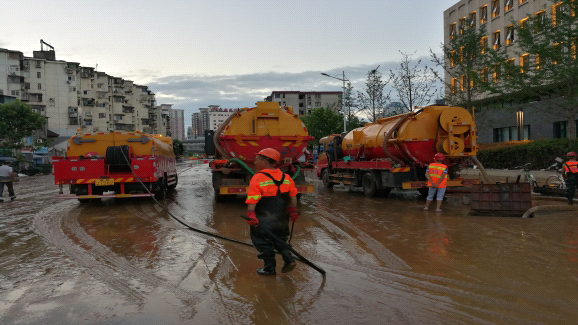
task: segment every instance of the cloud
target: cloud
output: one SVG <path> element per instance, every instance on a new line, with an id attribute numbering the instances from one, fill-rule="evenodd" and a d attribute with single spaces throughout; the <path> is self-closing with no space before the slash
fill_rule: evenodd
<path id="1" fill-rule="evenodd" d="M 262 101 L 274 91 L 342 91 L 342 81 L 320 75 L 321 72 L 341 78 L 344 70 L 346 79 L 351 81 L 355 91 L 362 91 L 365 87 L 365 75 L 378 66 L 386 80 L 390 70 L 396 70 L 399 66 L 399 62 L 379 62 L 374 64 L 342 67 L 326 71 L 307 71 L 296 73 L 265 72 L 237 75 L 220 75 L 216 76 L 202 75 L 178 75 L 153 78 L 147 85 L 156 95 L 158 104 L 170 102 L 175 109 L 185 109 L 185 124 L 189 126 L 192 113 L 197 112 L 199 108 L 211 105 L 219 105 L 224 108 L 232 108 L 253 107 L 257 101 Z M 429 57 L 424 57 L 421 64 L 430 66 Z"/>

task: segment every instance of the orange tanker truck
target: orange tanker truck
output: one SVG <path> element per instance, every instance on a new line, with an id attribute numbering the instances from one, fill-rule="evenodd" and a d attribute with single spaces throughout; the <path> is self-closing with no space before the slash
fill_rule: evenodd
<path id="1" fill-rule="evenodd" d="M 264 148 L 273 148 L 280 152 L 281 156 L 279 168 L 290 175 L 294 180 L 299 193 L 313 192 L 313 185 L 305 183 L 305 178 L 303 172 L 305 168 L 314 168 L 302 158 L 306 153 L 308 142 L 314 138 L 308 134 L 307 128 L 290 107 L 280 107 L 279 102 L 257 102 L 255 107 L 242 109 L 229 117 L 213 134 L 206 137 L 206 154 L 216 157 L 209 164 L 212 171 L 212 181 L 216 200 L 221 201 L 229 195 L 246 194 L 250 180 L 255 172 L 254 164 L 257 153 Z"/>
<path id="2" fill-rule="evenodd" d="M 388 195 L 392 188 L 417 189 L 423 194 L 427 194 L 427 184 L 425 173 L 427 166 L 433 162 L 433 156 L 439 151 L 447 157 L 444 163 L 449 166 L 450 179 L 447 183 L 448 187 L 474 184 L 478 180 L 465 180 L 457 178 L 457 172 L 462 165 L 475 157 L 477 152 L 476 135 L 476 127 L 471 114 L 461 107 L 447 106 L 427 106 L 413 112 L 380 119 L 342 135 L 336 134 L 320 139 L 320 152 L 318 160 L 317 175 L 322 181 L 325 187 L 330 188 L 337 184 L 362 188 L 366 196 Z"/>
<path id="3" fill-rule="evenodd" d="M 52 160 L 55 184 L 60 186 L 60 198 L 77 198 L 82 201 L 110 197 L 123 198 L 127 197 L 150 196 L 149 192 L 154 194 L 158 198 L 164 198 L 167 192 L 175 188 L 178 182 L 176 168 L 176 162 L 171 138 L 160 135 L 152 135 L 139 132 L 111 132 L 79 133 L 68 140 L 66 156 L 62 157 L 54 156 Z M 69 185 L 71 195 L 64 195 L 62 188 L 65 184 Z"/>

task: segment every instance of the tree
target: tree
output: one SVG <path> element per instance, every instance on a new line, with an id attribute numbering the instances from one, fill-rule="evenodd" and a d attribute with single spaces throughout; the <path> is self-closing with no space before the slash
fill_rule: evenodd
<path id="1" fill-rule="evenodd" d="M 533 17 L 528 17 L 520 23 L 514 22 L 511 32 L 517 37 L 511 39 L 517 44 L 514 50 L 503 48 L 492 52 L 493 63 L 500 67 L 501 77 L 495 87 L 495 92 L 503 95 L 501 99 L 513 99 L 523 102 L 539 100 L 545 95 L 551 99 L 542 101 L 535 108 L 567 119 L 568 137 L 572 143 L 576 138 L 576 126 L 575 121 L 578 116 L 578 64 L 576 48 L 578 41 L 578 18 L 575 14 L 578 10 L 578 3 L 574 0 L 558 0 L 553 3 L 553 15 L 544 12 Z M 514 64 L 515 60 L 511 57 L 519 57 L 519 65 Z"/>
<path id="2" fill-rule="evenodd" d="M 345 92 L 343 95 L 343 102 L 342 109 L 344 110 L 343 112 L 347 117 L 347 130 L 351 130 L 350 126 L 349 124 L 353 121 L 351 120 L 355 117 L 355 113 L 352 108 L 356 107 L 357 105 L 355 97 L 353 97 L 353 91 L 354 87 L 352 86 L 351 82 L 348 81 L 346 85 Z"/>
<path id="3" fill-rule="evenodd" d="M 0 105 L 0 146 L 7 148 L 14 149 L 22 148 L 23 145 L 22 140 L 27 137 L 34 135 L 36 131 L 40 130 L 44 127 L 45 119 L 40 113 L 33 111 L 31 107 L 18 100 Z"/>
<path id="4" fill-rule="evenodd" d="M 181 156 L 184 152 L 184 147 L 183 143 L 179 140 L 173 140 L 173 149 L 174 153 L 177 158 Z"/>
<path id="5" fill-rule="evenodd" d="M 384 88 L 391 80 L 383 81 L 381 72 L 378 72 L 379 66 L 375 69 L 371 70 L 367 73 L 364 92 L 357 92 L 357 111 L 369 117 L 368 118 L 373 122 L 384 113 L 384 109 L 390 97 L 389 93 L 384 95 Z"/>
<path id="6" fill-rule="evenodd" d="M 332 105 L 328 105 L 327 107 L 315 108 L 309 115 L 303 116 L 301 118 L 308 130 L 310 135 L 315 137 L 312 144 L 317 145 L 320 139 L 331 134 L 340 133 L 343 127 L 343 115 L 337 113 L 332 109 Z"/>
<path id="7" fill-rule="evenodd" d="M 420 70 L 421 58 L 411 67 L 412 56 L 402 52 L 400 52 L 402 55 L 402 60 L 400 64 L 400 68 L 395 73 L 390 69 L 390 80 L 392 80 L 394 88 L 397 93 L 398 100 L 403 104 L 403 112 L 411 112 L 415 106 L 423 106 L 429 104 L 436 91 L 435 83 L 437 79 L 427 66 Z"/>
<path id="8" fill-rule="evenodd" d="M 452 105 L 462 106 L 471 112 L 474 106 L 474 102 L 479 99 L 482 94 L 489 90 L 490 84 L 488 81 L 488 56 L 484 55 L 489 52 L 485 24 L 476 29 L 475 22 L 468 20 L 458 31 L 454 29 L 448 45 L 441 44 L 442 52 L 442 56 L 435 53 L 430 49 L 430 54 L 433 62 L 446 73 L 447 79 L 436 70 L 431 69 L 431 71 L 445 86 L 446 92 L 445 97 L 447 102 Z"/>

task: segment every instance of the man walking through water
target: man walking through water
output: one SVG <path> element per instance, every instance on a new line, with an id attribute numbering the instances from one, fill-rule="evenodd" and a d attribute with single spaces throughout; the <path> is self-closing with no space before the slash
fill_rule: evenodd
<path id="1" fill-rule="evenodd" d="M 297 208 L 297 190 L 293 181 L 289 175 L 274 167 L 279 161 L 282 155 L 276 150 L 269 147 L 259 152 L 254 163 L 259 171 L 251 178 L 246 203 L 248 207 L 247 215 L 249 219 L 247 223 L 252 226 L 250 231 L 253 244 L 259 252 L 258 258 L 264 260 L 264 267 L 256 269 L 259 275 L 276 275 L 276 267 L 275 250 L 281 253 L 284 263 L 281 273 L 292 271 L 296 263 L 290 251 L 279 243 L 263 234 L 259 228 L 266 229 L 285 242 L 289 236 L 289 229 L 288 220 L 295 221 L 300 217 Z"/>
<path id="2" fill-rule="evenodd" d="M 435 196 L 437 200 L 437 205 L 436 212 L 441 212 L 441 206 L 446 189 L 447 185 L 447 175 L 448 167 L 441 162 L 446 158 L 442 153 L 436 153 L 434 156 L 434 161 L 436 162 L 430 164 L 427 169 L 425 175 L 428 181 L 429 190 L 426 203 L 424 210 L 428 210 L 431 203 Z"/>
<path id="3" fill-rule="evenodd" d="M 4 185 L 6 185 L 10 199 L 13 200 L 16 198 L 13 187 L 13 183 L 15 179 L 16 175 L 13 170 L 10 166 L 10 162 L 6 160 L 0 168 L 0 203 L 4 201 L 2 197 L 3 195 Z"/>

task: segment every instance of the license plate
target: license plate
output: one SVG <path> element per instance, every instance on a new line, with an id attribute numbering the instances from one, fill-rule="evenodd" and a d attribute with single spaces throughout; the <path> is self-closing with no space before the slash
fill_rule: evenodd
<path id="1" fill-rule="evenodd" d="M 95 185 L 98 186 L 105 186 L 114 185 L 114 179 L 110 178 L 108 179 L 98 179 L 95 181 Z"/>

